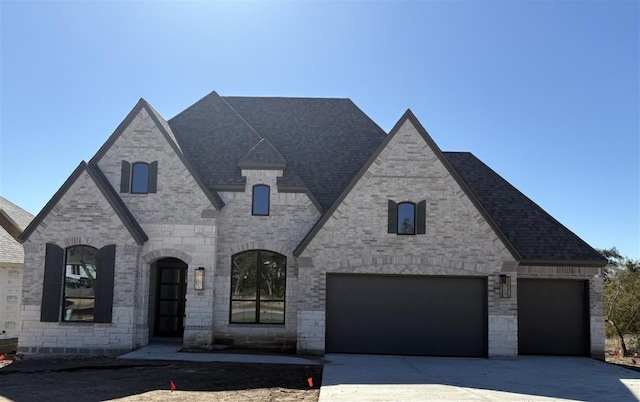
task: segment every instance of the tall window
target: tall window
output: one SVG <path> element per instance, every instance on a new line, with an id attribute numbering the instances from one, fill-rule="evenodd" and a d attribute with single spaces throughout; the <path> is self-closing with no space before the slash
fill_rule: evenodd
<path id="1" fill-rule="evenodd" d="M 270 196 L 270 190 L 269 186 L 265 185 L 255 185 L 253 188 L 252 215 L 265 216 L 269 216 L 269 210 L 270 204 L 269 200 Z"/>
<path id="2" fill-rule="evenodd" d="M 152 193 L 156 193 L 157 189 L 157 184 L 158 162 L 156 161 L 150 163 L 142 162 L 136 162 L 132 164 L 123 160 L 121 168 L 121 174 L 120 193 L 126 193 L 143 194 Z"/>
<path id="3" fill-rule="evenodd" d="M 231 277 L 231 296 L 230 323 L 247 323 L 284 324 L 286 277 L 286 256 L 274 252 L 263 250 L 252 250 L 237 254 L 232 257 Z"/>
<path id="4" fill-rule="evenodd" d="M 397 234 L 406 234 L 411 235 L 415 234 L 415 204 L 410 202 L 404 202 L 398 204 L 398 208 L 397 212 L 398 216 L 398 227 Z"/>
<path id="5" fill-rule="evenodd" d="M 133 163 L 132 168 L 131 193 L 148 193 L 149 164 L 143 162 Z"/>
<path id="6" fill-rule="evenodd" d="M 94 321 L 95 296 L 95 287 L 97 274 L 96 263 L 96 257 L 98 250 L 89 246 L 76 246 L 67 248 L 66 253 L 66 266 L 64 282 L 64 292 L 63 321 Z"/>

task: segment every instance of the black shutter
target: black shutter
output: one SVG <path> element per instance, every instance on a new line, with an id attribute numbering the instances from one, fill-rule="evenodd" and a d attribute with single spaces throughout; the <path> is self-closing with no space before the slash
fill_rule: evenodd
<path id="1" fill-rule="evenodd" d="M 108 323 L 112 322 L 112 311 L 113 299 L 114 279 L 115 255 L 116 245 L 109 245 L 99 249 L 96 258 L 97 272 L 96 276 L 95 297 L 94 322 L 99 323 Z"/>
<path id="2" fill-rule="evenodd" d="M 64 249 L 52 243 L 46 243 L 46 250 L 43 281 L 43 287 L 41 307 L 41 316 L 40 320 L 43 322 L 58 322 L 60 319 L 60 313 L 63 272 L 64 258 Z"/>
<path id="3" fill-rule="evenodd" d="M 417 203 L 416 220 L 417 220 L 416 225 L 416 234 L 426 234 L 426 201 L 424 200 Z"/>
<path id="4" fill-rule="evenodd" d="M 155 161 L 150 164 L 149 163 L 148 174 L 148 193 L 156 193 L 157 189 L 157 175 L 158 163 L 159 162 Z"/>
<path id="5" fill-rule="evenodd" d="M 129 193 L 130 185 L 131 171 L 131 167 L 129 162 L 123 160 L 122 162 L 121 173 L 121 181 L 120 192 L 123 193 Z"/>
<path id="6" fill-rule="evenodd" d="M 388 202 L 388 233 L 390 233 L 397 234 L 398 230 L 398 226 L 397 205 L 394 201 L 390 200 Z"/>

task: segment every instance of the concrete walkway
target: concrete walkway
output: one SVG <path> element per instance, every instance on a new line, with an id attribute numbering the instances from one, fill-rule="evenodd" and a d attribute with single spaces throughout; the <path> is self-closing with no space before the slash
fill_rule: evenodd
<path id="1" fill-rule="evenodd" d="M 640 372 L 631 371 L 588 358 L 558 357 L 520 357 L 514 360 L 360 355 L 327 354 L 325 358 L 322 384 L 319 401 L 431 401 L 435 400 L 484 401 L 640 401 Z"/>
<path id="2" fill-rule="evenodd" d="M 181 343 L 170 343 L 164 342 L 150 344 L 139 349 L 125 354 L 118 357 L 120 359 L 164 360 L 203 362 L 219 362 L 242 363 L 288 364 L 301 365 L 317 365 L 321 364 L 321 360 L 317 358 L 308 358 L 295 356 L 264 354 L 226 353 L 222 351 L 202 352 L 180 352 L 181 347 Z"/>

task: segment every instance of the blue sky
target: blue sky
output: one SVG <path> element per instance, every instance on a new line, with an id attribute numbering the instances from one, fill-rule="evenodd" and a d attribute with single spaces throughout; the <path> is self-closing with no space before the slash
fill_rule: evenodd
<path id="1" fill-rule="evenodd" d="M 443 151 L 471 151 L 585 241 L 598 248 L 617 247 L 624 255 L 639 259 L 640 125 L 640 10 L 638 1 L 506 1 L 355 2 L 131 2 L 1 2 L 0 163 L 0 194 L 36 215 L 81 161 L 90 159 L 140 98 L 144 98 L 167 120 L 213 90 L 222 95 L 349 97 L 387 132 L 409 107 Z"/>

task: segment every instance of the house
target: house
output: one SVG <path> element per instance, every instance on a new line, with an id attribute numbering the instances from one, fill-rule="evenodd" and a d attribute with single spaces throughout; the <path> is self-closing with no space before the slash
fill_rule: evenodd
<path id="1" fill-rule="evenodd" d="M 0 196 L 0 354 L 15 351 L 17 347 L 17 338 L 19 330 L 19 318 L 22 287 L 22 275 L 24 259 L 23 245 L 18 241 L 18 237 L 34 217 L 28 212 Z"/>
<path id="2" fill-rule="evenodd" d="M 165 338 L 181 339 L 185 347 L 258 347 L 318 354 L 327 352 L 496 357 L 523 354 L 581 355 L 604 358 L 603 287 L 601 271 L 607 260 L 470 153 L 441 151 L 411 111 L 407 111 L 387 135 L 349 99 L 229 97 L 212 92 L 167 122 L 142 98 L 88 163 L 81 163 L 21 236 L 25 250 L 20 353 L 120 353 Z"/>

